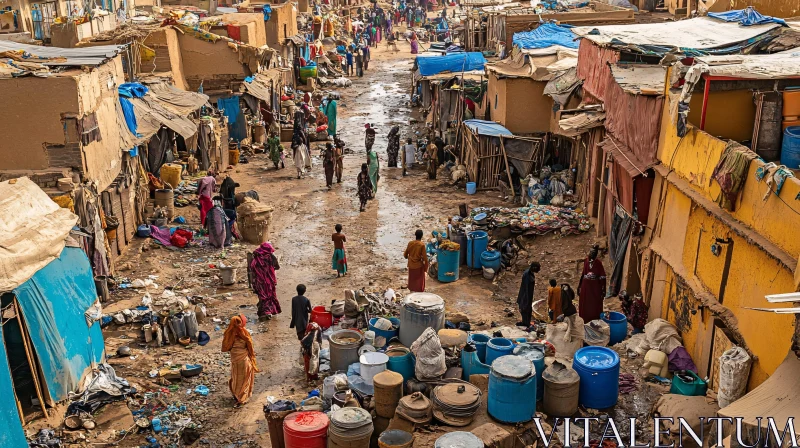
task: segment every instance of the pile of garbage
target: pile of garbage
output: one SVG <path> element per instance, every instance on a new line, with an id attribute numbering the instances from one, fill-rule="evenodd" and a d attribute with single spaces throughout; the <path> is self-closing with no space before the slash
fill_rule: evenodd
<path id="1" fill-rule="evenodd" d="M 492 229 L 509 226 L 513 230 L 520 231 L 527 235 L 542 235 L 552 232 L 558 232 L 563 235 L 574 234 L 586 232 L 590 229 L 591 224 L 588 216 L 571 208 L 548 205 L 533 205 L 529 207 L 514 208 L 496 207 L 477 207 L 471 210 L 469 217 L 465 218 L 456 217 L 452 221 L 458 226 L 469 224 L 475 229 Z"/>

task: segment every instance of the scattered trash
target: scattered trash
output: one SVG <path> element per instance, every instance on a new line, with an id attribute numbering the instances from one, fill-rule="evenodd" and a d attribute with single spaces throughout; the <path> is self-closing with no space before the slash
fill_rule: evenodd
<path id="1" fill-rule="evenodd" d="M 208 396 L 209 394 L 209 390 L 207 386 L 203 385 L 199 385 L 195 387 L 194 392 L 202 396 Z"/>

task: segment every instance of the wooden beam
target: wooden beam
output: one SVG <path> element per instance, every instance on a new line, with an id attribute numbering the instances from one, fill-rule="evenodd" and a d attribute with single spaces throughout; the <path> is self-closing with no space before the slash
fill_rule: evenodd
<path id="1" fill-rule="evenodd" d="M 21 312 L 19 304 L 16 298 L 14 298 L 14 304 L 22 335 L 23 343 L 27 358 L 30 366 L 38 400 L 39 400 L 45 418 L 50 418 L 46 408 L 46 403 L 43 397 L 41 385 L 39 381 L 39 374 L 37 364 L 30 347 L 32 345 L 25 321 L 24 317 Z"/>

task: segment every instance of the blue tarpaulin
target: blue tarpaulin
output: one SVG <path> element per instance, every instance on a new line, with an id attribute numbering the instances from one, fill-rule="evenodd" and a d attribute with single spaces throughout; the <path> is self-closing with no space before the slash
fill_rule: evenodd
<path id="1" fill-rule="evenodd" d="M 572 49 L 578 49 L 578 41 L 575 40 L 577 36 L 569 29 L 572 27 L 561 26 L 551 23 L 544 23 L 532 31 L 514 33 L 512 43 L 522 49 L 536 49 L 547 48 L 553 46 L 560 46 Z"/>
<path id="2" fill-rule="evenodd" d="M 99 322 L 94 322 L 88 327 L 84 314 L 98 299 L 90 262 L 84 252 L 80 248 L 66 247 L 59 257 L 40 270 L 30 279 L 13 291 L 20 305 L 40 366 L 50 400 L 57 403 L 68 398 L 68 393 L 77 389 L 84 372 L 95 364 L 102 363 L 104 354 L 104 341 Z"/>
<path id="3" fill-rule="evenodd" d="M 219 98 L 217 101 L 217 106 L 228 119 L 228 124 L 235 124 L 240 111 L 239 97 L 235 96 L 234 97 L 224 98 Z"/>
<path id="4" fill-rule="evenodd" d="M 125 121 L 130 132 L 135 136 L 140 137 L 138 133 L 138 125 L 134 111 L 133 105 L 128 98 L 121 96 L 119 98 L 119 102 L 122 109 Z"/>
<path id="5" fill-rule="evenodd" d="M 148 92 L 148 88 L 142 84 L 138 83 L 122 83 L 118 88 L 119 95 L 128 98 L 141 98 Z"/>
<path id="6" fill-rule="evenodd" d="M 475 119 L 468 120 L 464 120 L 464 124 L 472 131 L 480 135 L 497 137 L 498 136 L 513 136 L 513 133 L 501 125 L 495 122 Z"/>
<path id="7" fill-rule="evenodd" d="M 744 26 L 748 26 L 775 23 L 786 26 L 786 22 L 782 19 L 769 16 L 765 16 L 759 13 L 752 7 L 747 7 L 746 9 L 715 13 L 711 12 L 707 14 L 710 17 L 728 22 L 737 22 Z"/>
<path id="8" fill-rule="evenodd" d="M 468 53 L 456 53 L 443 56 L 417 56 L 414 64 L 421 76 L 430 76 L 447 72 L 455 72 L 483 70 L 486 60 L 481 52 L 470 52 Z"/>
<path id="9" fill-rule="evenodd" d="M 11 398 L 14 394 L 13 385 L 10 368 L 8 363 L 7 354 L 4 343 L 0 343 L 0 396 L 7 398 L 0 400 L 0 424 L 4 428 L 0 433 L 0 446 L 5 447 L 26 447 L 28 446 L 15 401 Z M 3 337 L 3 329 L 0 325 L 0 338 Z"/>

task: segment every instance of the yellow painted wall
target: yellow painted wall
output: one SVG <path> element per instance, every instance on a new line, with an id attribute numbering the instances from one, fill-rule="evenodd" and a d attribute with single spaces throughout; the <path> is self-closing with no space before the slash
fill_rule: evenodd
<path id="1" fill-rule="evenodd" d="M 706 120 L 704 131 L 713 136 L 740 141 L 752 139 L 755 116 L 755 105 L 753 99 L 753 93 L 749 90 L 710 92 L 707 105 Z M 703 94 L 694 94 L 690 101 L 689 122 L 699 127 L 701 122 Z"/>
<path id="2" fill-rule="evenodd" d="M 800 211 L 800 202 L 794 199 L 800 192 L 800 180 L 792 178 L 786 180 L 780 194 L 782 201 L 773 195 L 763 200 L 767 187 L 765 182 L 758 183 L 754 176 L 756 169 L 764 163 L 757 160 L 751 163 L 736 209 L 731 215 L 739 221 L 765 237 L 794 258 L 800 256 L 800 238 L 796 237 L 800 224 L 800 215 L 793 210 Z M 712 174 L 725 148 L 725 142 L 693 127 L 688 132 L 683 139 L 677 136 L 676 126 L 669 112 L 670 102 L 676 100 L 673 94 L 665 103 L 665 109 L 662 115 L 662 122 L 658 156 L 661 163 L 670 168 L 679 176 L 690 183 L 693 188 L 709 199 L 716 200 L 720 191 L 717 182 L 712 180 Z"/>

